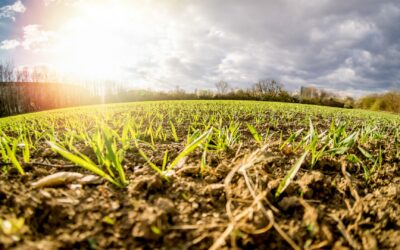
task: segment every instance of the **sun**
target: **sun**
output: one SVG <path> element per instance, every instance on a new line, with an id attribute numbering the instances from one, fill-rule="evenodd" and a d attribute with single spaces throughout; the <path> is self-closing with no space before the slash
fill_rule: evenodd
<path id="1" fill-rule="evenodd" d="M 180 51 L 179 43 L 182 39 L 182 34 L 177 24 L 173 4 L 158 5 L 154 1 L 108 0 L 85 0 L 77 3 L 75 12 L 65 17 L 60 17 L 57 21 L 57 35 L 51 49 L 49 61 L 64 76 L 69 80 L 105 80 L 139 82 L 148 82 L 149 76 L 142 76 L 142 69 L 154 65 L 162 65 L 166 58 L 176 56 L 174 51 Z"/>
<path id="2" fill-rule="evenodd" d="M 121 73 L 121 65 L 125 59 L 126 50 L 132 50 L 127 44 L 127 40 L 124 36 L 129 17 L 126 12 L 123 5 L 112 2 L 103 2 L 101 3 L 81 4 L 79 15 L 73 17 L 64 23 L 57 42 L 54 48 L 56 52 L 57 58 L 55 63 L 57 68 L 64 73 L 78 77 L 88 79 L 117 79 Z"/>

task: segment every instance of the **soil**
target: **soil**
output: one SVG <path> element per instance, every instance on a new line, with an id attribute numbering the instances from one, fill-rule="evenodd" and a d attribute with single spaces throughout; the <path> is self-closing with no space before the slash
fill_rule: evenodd
<path id="1" fill-rule="evenodd" d="M 400 249 L 400 174 L 399 161 L 386 156 L 382 168 L 365 181 L 362 171 L 343 158 L 323 158 L 312 169 L 308 160 L 304 163 L 293 181 L 278 199 L 274 195 L 278 185 L 300 154 L 289 149 L 280 151 L 277 143 L 270 143 L 261 148 L 253 142 L 251 137 L 244 132 L 243 144 L 209 159 L 210 166 L 203 174 L 199 173 L 199 152 L 192 154 L 167 182 L 156 174 L 134 150 L 128 153 L 124 163 L 129 184 L 126 189 L 120 189 L 107 182 L 83 185 L 63 185 L 33 189 L 30 184 L 43 177 L 62 171 L 69 171 L 90 174 L 80 168 L 66 165 L 71 164 L 52 152 L 45 149 L 36 151 L 34 162 L 48 162 L 50 166 L 25 165 L 26 174 L 22 176 L 14 171 L 0 174 L 0 218 L 24 218 L 24 225 L 16 239 L 0 233 L 0 249 L 242 249 Z M 159 145 L 161 151 L 153 152 L 154 163 L 163 162 L 159 152 L 164 152 L 164 148 L 169 148 L 172 155 L 185 146 L 179 143 Z"/>

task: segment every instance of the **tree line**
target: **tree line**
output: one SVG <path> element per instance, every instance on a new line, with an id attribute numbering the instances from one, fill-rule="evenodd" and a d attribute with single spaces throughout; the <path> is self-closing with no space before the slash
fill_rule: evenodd
<path id="1" fill-rule="evenodd" d="M 94 96 L 88 96 L 86 90 L 86 89 L 75 85 L 47 83 L 26 83 L 13 82 L 9 83 L 0 83 L 0 117 L 32 112 L 52 109 L 98 103 L 98 98 Z"/>
<path id="2" fill-rule="evenodd" d="M 197 89 L 189 93 L 178 86 L 168 91 L 160 91 L 149 89 L 125 89 L 125 84 L 112 81 L 83 81 L 72 84 L 65 84 L 61 78 L 46 66 L 14 68 L 11 62 L 0 63 L 0 116 L 6 116 L 49 109 L 91 104 L 156 100 L 196 100 L 201 99 L 210 100 L 215 99 L 271 101 L 301 103 L 349 108 L 356 107 L 377 110 L 384 110 L 392 112 L 400 112 L 399 104 L 400 96 L 399 92 L 385 95 L 370 95 L 357 100 L 350 97 L 342 98 L 332 93 L 312 87 L 301 87 L 299 94 L 292 94 L 287 91 L 283 84 L 273 79 L 262 79 L 246 88 L 234 88 L 227 82 L 222 80 L 214 83 L 214 89 Z"/>
<path id="3" fill-rule="evenodd" d="M 99 103 L 103 102 L 102 95 L 106 92 L 112 95 L 118 92 L 122 92 L 122 85 L 115 82 L 103 82 L 101 83 L 93 81 L 76 81 L 72 84 L 65 83 L 63 78 L 47 66 L 23 67 L 15 68 L 11 62 L 0 62 L 0 117 L 51 109 Z"/>

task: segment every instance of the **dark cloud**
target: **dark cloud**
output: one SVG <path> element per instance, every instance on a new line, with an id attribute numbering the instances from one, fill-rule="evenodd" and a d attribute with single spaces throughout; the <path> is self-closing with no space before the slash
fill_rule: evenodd
<path id="1" fill-rule="evenodd" d="M 332 89 L 353 91 L 380 91 L 392 88 L 399 88 L 400 50 L 400 1 L 366 1 L 362 0 L 342 1 L 239 1 L 207 1 L 201 0 L 191 4 L 192 17 L 199 17 L 201 27 L 210 27 L 210 31 L 220 35 L 214 43 L 219 49 L 219 60 L 215 60 L 217 69 L 212 76 L 230 80 L 239 86 L 260 78 L 273 77 L 286 81 L 289 88 L 296 88 L 302 84 L 311 84 Z M 200 38 L 199 43 L 207 43 L 207 39 Z M 206 49 L 205 54 L 209 55 L 213 52 Z"/>

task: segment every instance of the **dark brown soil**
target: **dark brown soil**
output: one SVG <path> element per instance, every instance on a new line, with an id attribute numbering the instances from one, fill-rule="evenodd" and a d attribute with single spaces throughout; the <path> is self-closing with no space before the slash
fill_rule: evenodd
<path id="1" fill-rule="evenodd" d="M 118 189 L 108 183 L 80 186 L 66 186 L 31 189 L 30 184 L 44 176 L 61 171 L 83 171 L 78 168 L 63 168 L 62 161 L 51 155 L 45 158 L 60 167 L 31 166 L 24 177 L 12 172 L 0 176 L 0 211 L 3 218 L 14 216 L 26 218 L 20 241 L 0 234 L 0 248 L 7 249 L 207 249 L 212 246 L 216 249 L 232 248 L 251 249 L 359 249 L 400 249 L 400 179 L 398 163 L 386 164 L 367 183 L 360 174 L 351 174 L 351 166 L 343 160 L 326 159 L 312 169 L 304 165 L 294 180 L 277 201 L 273 195 L 280 181 L 296 159 L 297 155 L 281 153 L 274 144 L 258 150 L 244 146 L 237 155 L 228 152 L 215 167 L 210 167 L 201 177 L 196 162 L 188 161 L 178 170 L 169 183 L 157 176 L 151 168 L 134 161 L 127 165 L 127 175 L 130 182 L 126 190 Z M 242 167 L 248 166 L 244 171 Z"/>

